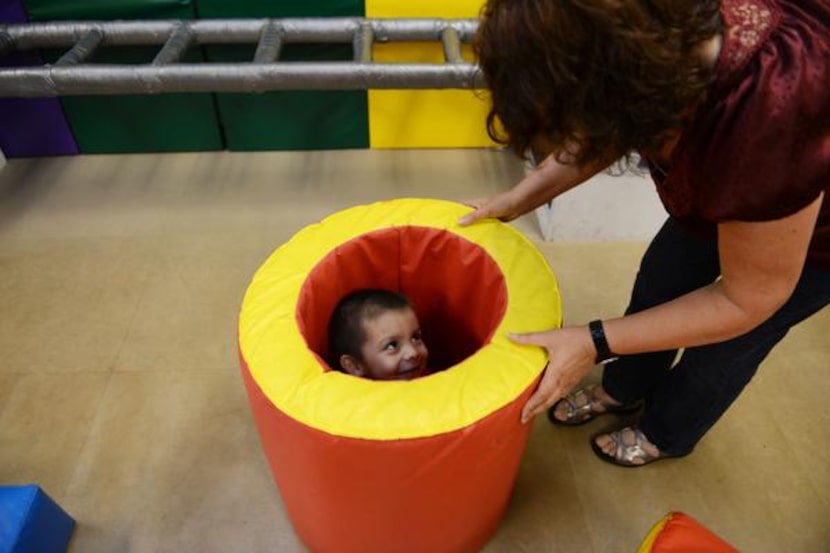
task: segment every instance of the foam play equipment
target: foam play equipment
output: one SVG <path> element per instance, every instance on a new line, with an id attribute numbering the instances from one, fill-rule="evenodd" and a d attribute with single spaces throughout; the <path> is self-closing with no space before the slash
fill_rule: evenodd
<path id="1" fill-rule="evenodd" d="M 561 303 L 555 279 L 543 256 L 524 236 L 509 226 L 491 219 L 463 228 L 455 222 L 470 208 L 446 201 L 403 199 L 350 208 L 302 230 L 272 254 L 258 270 L 245 295 L 239 319 L 239 350 L 243 377 L 262 444 L 289 517 L 298 535 L 312 551 L 362 552 L 459 552 L 480 550 L 495 531 L 507 505 L 531 425 L 520 424 L 520 409 L 536 386 L 547 360 L 542 349 L 509 342 L 506 334 L 552 328 L 561 325 Z M 371 381 L 331 370 L 325 362 L 327 322 L 338 299 L 364 286 L 401 290 L 413 301 L 436 372 L 412 381 Z"/>
<path id="2" fill-rule="evenodd" d="M 726 542 L 688 515 L 681 512 L 670 512 L 653 526 L 638 550 L 639 553 L 738 553 L 737 549 Z"/>
<path id="3" fill-rule="evenodd" d="M 0 486 L 0 553 L 57 553 L 66 551 L 75 525 L 74 520 L 64 511 L 36 484 L 16 486 Z"/>
<path id="4" fill-rule="evenodd" d="M 486 132 L 485 120 L 491 104 L 485 90 L 453 89 L 397 90 L 369 89 L 368 94 L 369 135 L 371 148 L 479 148 L 496 146 Z M 421 0 L 414 2 L 403 0 L 365 0 L 365 12 L 367 18 L 477 18 L 484 4 L 484 0 Z M 441 42 L 375 42 L 373 46 L 373 60 L 379 63 L 445 63 Z M 462 55 L 466 61 L 473 62 L 475 58 L 471 46 L 464 44 L 462 50 Z"/>

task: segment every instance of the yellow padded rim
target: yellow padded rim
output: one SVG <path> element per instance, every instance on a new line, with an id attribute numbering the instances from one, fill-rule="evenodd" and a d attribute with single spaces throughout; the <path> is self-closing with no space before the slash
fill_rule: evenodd
<path id="1" fill-rule="evenodd" d="M 256 273 L 244 297 L 239 324 L 239 348 L 253 378 L 268 399 L 282 412 L 307 426 L 337 436 L 378 440 L 406 439 L 432 436 L 464 428 L 509 404 L 535 380 L 545 366 L 546 357 L 542 349 L 513 344 L 505 333 L 536 331 L 561 326 L 561 303 L 557 283 L 545 259 L 530 241 L 512 227 L 491 219 L 460 228 L 455 221 L 470 210 L 467 206 L 439 200 L 402 199 L 349 208 L 303 229 L 271 255 Z M 445 371 L 411 381 L 381 382 L 358 378 L 335 371 L 327 371 L 306 344 L 294 315 L 304 281 L 314 267 L 337 246 L 372 231 L 411 225 L 434 228 L 457 234 L 484 249 L 501 269 L 507 290 L 507 309 L 490 342 L 462 362 Z"/>
<path id="2" fill-rule="evenodd" d="M 636 553 L 652 553 L 654 545 L 658 536 L 662 533 L 669 521 L 673 518 L 674 514 L 673 512 L 669 512 L 659 521 L 653 525 L 643 542 L 638 549 Z"/>

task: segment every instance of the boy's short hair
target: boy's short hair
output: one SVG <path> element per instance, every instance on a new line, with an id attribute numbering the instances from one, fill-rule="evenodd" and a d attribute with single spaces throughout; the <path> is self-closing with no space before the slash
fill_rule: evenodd
<path id="1" fill-rule="evenodd" d="M 340 370 L 340 357 L 345 354 L 353 357 L 362 360 L 361 348 L 366 339 L 362 322 L 367 319 L 371 319 L 388 310 L 412 309 L 412 304 L 408 297 L 401 293 L 384 289 L 359 289 L 344 296 L 338 303 L 334 310 L 328 325 L 328 332 L 330 359 L 330 365 L 336 369 Z"/>

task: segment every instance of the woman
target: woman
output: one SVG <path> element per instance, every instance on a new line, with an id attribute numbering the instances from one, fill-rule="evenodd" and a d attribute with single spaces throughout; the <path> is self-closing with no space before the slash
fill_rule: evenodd
<path id="1" fill-rule="evenodd" d="M 645 253 L 625 317 L 515 337 L 518 342 L 546 347 L 550 362 L 537 391 L 522 410 L 525 422 L 546 409 L 554 424 L 579 425 L 605 413 L 633 411 L 645 405 L 639 424 L 592 437 L 592 447 L 600 458 L 622 466 L 641 466 L 660 459 L 687 455 L 733 402 L 772 348 L 792 326 L 830 303 L 830 202 L 825 198 L 830 182 L 830 9 L 826 0 L 639 0 L 490 0 L 484 9 L 476 50 L 494 103 L 487 122 L 490 135 L 523 156 L 529 151 L 544 162 L 511 190 L 475 204 L 476 210 L 460 222 L 466 225 L 486 216 L 510 220 L 552 199 L 635 151 L 646 162 L 670 217 Z M 606 362 L 602 384 L 571 393 L 596 362 Z M 685 352 L 672 369 L 680 348 Z"/>

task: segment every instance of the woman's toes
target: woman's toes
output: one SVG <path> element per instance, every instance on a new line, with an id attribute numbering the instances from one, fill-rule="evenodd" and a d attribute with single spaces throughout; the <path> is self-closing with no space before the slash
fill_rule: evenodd
<path id="1" fill-rule="evenodd" d="M 645 453 L 650 457 L 656 458 L 661 456 L 661 452 L 655 445 L 650 442 L 644 437 L 641 441 L 641 445 Z"/>
<path id="2" fill-rule="evenodd" d="M 603 434 L 596 437 L 595 440 L 596 445 L 605 453 L 609 455 L 613 455 L 616 449 L 616 445 L 614 441 L 609 434 Z"/>
<path id="3" fill-rule="evenodd" d="M 566 422 L 570 414 L 569 406 L 566 400 L 560 400 L 554 407 L 553 415 L 556 420 Z"/>

